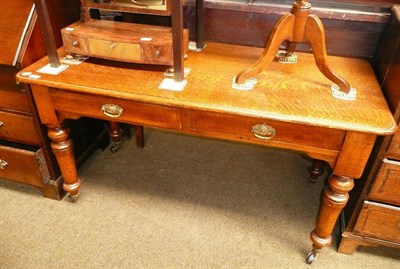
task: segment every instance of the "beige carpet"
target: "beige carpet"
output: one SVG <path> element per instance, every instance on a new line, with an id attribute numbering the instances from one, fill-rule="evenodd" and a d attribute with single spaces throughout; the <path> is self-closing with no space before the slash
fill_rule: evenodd
<path id="1" fill-rule="evenodd" d="M 308 185 L 307 159 L 297 154 L 248 145 L 185 136 L 151 130 L 146 130 L 146 145 L 144 149 L 137 149 L 133 141 L 125 142 L 119 152 L 115 153 L 97 151 L 78 172 L 84 184 L 79 202 L 73 204 L 66 198 L 60 202 L 44 198 L 35 188 L 0 180 L 0 269 L 17 268 L 380 268 L 400 268 L 400 253 L 398 249 L 360 247 L 356 254 L 349 256 L 336 253 L 336 241 L 310 266 L 305 263 L 305 257 L 311 246 L 308 233 L 313 229 L 320 192 L 323 186 L 322 180 L 313 186 Z"/>

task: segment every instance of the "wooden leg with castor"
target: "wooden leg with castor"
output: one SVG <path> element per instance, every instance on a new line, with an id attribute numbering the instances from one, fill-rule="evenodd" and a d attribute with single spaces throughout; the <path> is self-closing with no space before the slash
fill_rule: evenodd
<path id="1" fill-rule="evenodd" d="M 325 247 L 330 245 L 332 240 L 331 235 L 341 211 L 345 206 L 349 198 L 349 191 L 354 187 L 354 182 L 352 178 L 334 175 L 331 175 L 328 181 L 328 186 L 324 189 L 320 205 L 315 229 L 311 232 L 310 236 L 313 243 L 313 250 L 308 254 L 306 262 L 310 264 L 314 261 L 320 251 Z"/>

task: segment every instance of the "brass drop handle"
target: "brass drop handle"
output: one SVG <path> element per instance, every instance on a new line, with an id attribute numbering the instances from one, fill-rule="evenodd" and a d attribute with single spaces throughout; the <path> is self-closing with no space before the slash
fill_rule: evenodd
<path id="1" fill-rule="evenodd" d="M 8 162 L 2 159 L 0 159 L 0 169 L 3 169 L 1 170 L 5 169 L 8 164 Z"/>
<path id="2" fill-rule="evenodd" d="M 276 134 L 276 130 L 272 127 L 268 125 L 264 124 L 259 124 L 252 126 L 251 131 L 255 137 L 265 140 L 268 140 L 273 138 Z"/>
<path id="3" fill-rule="evenodd" d="M 102 110 L 103 114 L 109 117 L 116 118 L 121 116 L 123 112 L 123 108 L 120 107 L 120 106 L 113 104 L 104 104 L 103 106 L 102 104 L 101 112 Z"/>
<path id="4" fill-rule="evenodd" d="M 72 44 L 73 47 L 78 47 L 79 43 L 78 41 L 73 41 Z"/>
<path id="5" fill-rule="evenodd" d="M 0 126 L 1 128 L 4 124 L 1 120 L 0 122 Z"/>

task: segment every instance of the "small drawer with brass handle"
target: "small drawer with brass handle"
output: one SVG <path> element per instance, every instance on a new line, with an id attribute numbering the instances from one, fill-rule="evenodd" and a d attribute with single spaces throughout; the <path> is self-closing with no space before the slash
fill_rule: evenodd
<path id="1" fill-rule="evenodd" d="M 314 148 L 322 148 L 330 150 L 340 150 L 345 133 L 345 131 L 326 128 L 326 129 L 314 126 L 298 124 L 267 119 L 225 114 L 221 114 L 217 112 L 213 112 L 197 110 L 191 110 L 189 114 L 190 119 L 189 128 L 194 131 L 212 135 L 213 137 L 228 138 L 232 140 L 244 141 L 251 143 L 266 145 L 271 145 L 284 148 L 293 148 L 299 150 Z"/>
<path id="2" fill-rule="evenodd" d="M 101 109 L 101 110 L 103 113 L 105 115 L 112 118 L 116 118 L 121 116 L 123 112 L 123 108 L 120 107 L 120 106 L 113 104 L 104 104 Z"/>
<path id="3" fill-rule="evenodd" d="M 89 51 L 88 46 L 88 42 L 86 38 L 75 35 L 73 31 L 65 31 L 62 35 L 65 50 L 69 53 L 74 53 L 84 55 L 88 53 Z"/>
<path id="4" fill-rule="evenodd" d="M 50 92 L 58 111 L 65 112 L 70 114 L 79 111 L 79 115 L 104 119 L 111 120 L 115 119 L 120 122 L 131 122 L 139 125 L 150 126 L 173 129 L 181 129 L 181 110 L 179 109 L 166 106 L 153 105 L 135 101 L 88 94 L 79 94 L 68 91 L 58 90 L 51 90 Z M 86 106 L 81 106 L 82 101 L 83 102 L 89 105 Z M 96 109 L 91 108 L 96 107 Z"/>

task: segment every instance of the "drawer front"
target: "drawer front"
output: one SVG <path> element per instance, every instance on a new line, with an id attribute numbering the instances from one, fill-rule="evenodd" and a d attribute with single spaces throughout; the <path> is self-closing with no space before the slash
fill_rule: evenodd
<path id="1" fill-rule="evenodd" d="M 384 159 L 379 170 L 368 196 L 369 199 L 387 203 L 400 206 L 400 162 L 393 161 Z"/>
<path id="2" fill-rule="evenodd" d="M 387 151 L 387 155 L 391 155 L 389 156 L 394 157 L 397 159 L 400 159 L 400 132 L 396 132 L 396 133 L 392 138 L 389 144 L 388 150 Z"/>
<path id="3" fill-rule="evenodd" d="M 253 143 L 271 145 L 284 148 L 288 148 L 302 150 L 302 147 L 312 147 L 330 150 L 339 150 L 343 142 L 345 132 L 339 130 L 318 128 L 310 126 L 282 122 L 241 116 L 220 114 L 212 112 L 196 111 L 190 111 L 190 129 L 203 133 L 209 133 L 215 136 L 224 138 L 249 141 Z M 268 135 L 260 134 L 257 128 L 261 125 L 271 129 L 274 134 Z"/>
<path id="4" fill-rule="evenodd" d="M 57 90 L 51 91 L 51 93 L 55 107 L 58 111 L 65 113 L 70 117 L 73 117 L 75 112 L 79 110 L 79 115 L 83 115 L 102 119 L 136 124 L 177 130 L 181 129 L 181 110 L 179 109 L 163 106 L 159 106 L 137 102 L 114 98 L 97 96 L 86 94 L 78 94 Z"/>
<path id="5" fill-rule="evenodd" d="M 34 149 L 33 146 L 31 150 L 23 149 L 0 145 L 0 178 L 19 182 L 35 186 L 43 187 L 50 179 L 50 174 L 47 166 L 44 160 L 44 157 L 41 149 Z"/>
<path id="6" fill-rule="evenodd" d="M 148 44 L 144 43 L 143 44 L 143 59 L 145 62 L 154 63 L 159 63 L 172 64 L 173 60 L 172 58 L 173 52 L 172 46 L 162 45 L 156 45 L 149 43 Z"/>
<path id="7" fill-rule="evenodd" d="M 388 206 L 382 204 L 365 201 L 363 206 L 354 229 L 354 233 L 358 235 L 363 236 L 379 239 L 397 243 L 400 243 L 400 207 Z"/>
<path id="8" fill-rule="evenodd" d="M 33 145 L 39 145 L 39 142 L 32 117 L 24 115 L 17 114 L 6 112 L 0 111 L 0 138 L 12 141 L 17 142 L 25 143 Z"/>
<path id="9" fill-rule="evenodd" d="M 104 40 L 93 39 L 89 39 L 89 45 L 90 55 L 96 57 L 112 59 L 122 59 L 126 61 L 141 61 L 141 49 L 139 44 L 134 44 Z"/>
<path id="10" fill-rule="evenodd" d="M 87 39 L 85 37 L 81 37 L 69 34 L 63 33 L 62 36 L 65 51 L 70 53 L 74 53 L 83 55 L 87 55 L 89 54 L 88 45 Z"/>
<path id="11" fill-rule="evenodd" d="M 12 110 L 24 112 L 29 113 L 31 113 L 31 109 L 25 92 L 21 90 L 17 89 L 17 87 L 14 88 L 16 89 L 10 90 L 0 89 L 0 108 L 10 109 Z"/>

